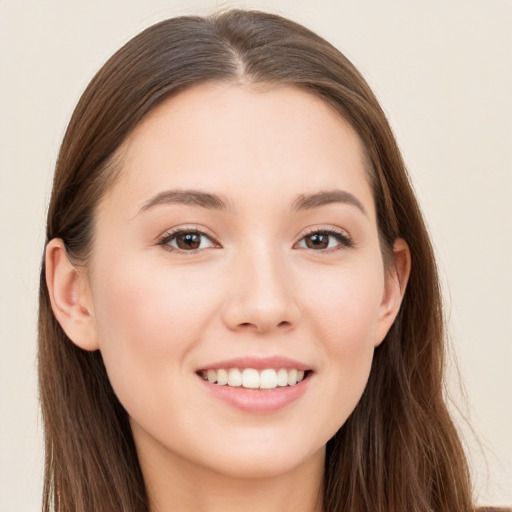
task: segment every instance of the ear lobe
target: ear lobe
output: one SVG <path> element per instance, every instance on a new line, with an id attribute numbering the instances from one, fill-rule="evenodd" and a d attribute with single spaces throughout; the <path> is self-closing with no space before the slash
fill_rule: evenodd
<path id="1" fill-rule="evenodd" d="M 393 263 L 390 269 L 385 271 L 385 288 L 383 297 L 380 308 L 375 344 L 376 347 L 383 341 L 387 333 L 391 327 L 399 311 L 403 297 L 404 296 L 411 269 L 411 259 L 409 247 L 404 239 L 399 238 L 395 241 L 393 249 Z"/>
<path id="2" fill-rule="evenodd" d="M 53 312 L 57 320 L 67 335 L 75 345 L 85 350 L 91 351 L 99 349 L 88 284 L 84 273 L 76 268 L 69 260 L 63 241 L 59 239 L 52 239 L 47 246 L 45 256 L 46 282 Z"/>

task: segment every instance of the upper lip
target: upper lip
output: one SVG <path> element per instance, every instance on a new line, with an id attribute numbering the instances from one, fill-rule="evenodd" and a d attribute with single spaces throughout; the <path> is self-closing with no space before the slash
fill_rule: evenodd
<path id="1" fill-rule="evenodd" d="M 201 367 L 199 370 L 237 368 L 252 368 L 257 370 L 270 369 L 278 369 L 282 368 L 289 369 L 294 369 L 306 371 L 311 369 L 311 367 L 299 361 L 283 356 L 272 356 L 268 357 L 242 357 L 213 362 Z"/>

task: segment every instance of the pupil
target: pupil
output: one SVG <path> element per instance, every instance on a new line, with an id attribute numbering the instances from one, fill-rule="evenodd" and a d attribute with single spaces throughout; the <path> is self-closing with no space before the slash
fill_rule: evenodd
<path id="1" fill-rule="evenodd" d="M 319 248 L 323 249 L 327 247 L 328 245 L 328 236 L 323 234 L 313 234 L 315 235 L 310 235 L 307 239 L 307 246 L 310 248 Z"/>
<path id="2" fill-rule="evenodd" d="M 180 249 L 197 249 L 200 244 L 200 236 L 196 233 L 188 233 L 177 236 L 177 244 Z"/>

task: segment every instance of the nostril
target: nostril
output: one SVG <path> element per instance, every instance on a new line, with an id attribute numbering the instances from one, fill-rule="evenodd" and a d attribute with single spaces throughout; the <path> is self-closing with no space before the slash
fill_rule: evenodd
<path id="1" fill-rule="evenodd" d="M 256 331 L 260 332 L 271 330 L 272 328 L 276 328 L 281 330 L 284 329 L 289 329 L 292 325 L 292 323 L 288 321 L 284 320 L 277 323 L 267 322 L 243 322 L 238 324 L 237 328 L 243 330 L 248 330 L 253 329 Z"/>

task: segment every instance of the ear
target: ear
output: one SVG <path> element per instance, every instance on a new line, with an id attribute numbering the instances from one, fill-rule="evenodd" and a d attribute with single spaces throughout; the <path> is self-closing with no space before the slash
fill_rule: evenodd
<path id="1" fill-rule="evenodd" d="M 45 259 L 46 281 L 52 308 L 54 315 L 66 334 L 74 344 L 85 350 L 91 351 L 99 349 L 93 313 L 91 296 L 88 282 L 84 272 L 73 266 L 68 257 L 63 241 L 59 239 L 51 239 L 46 248 Z"/>
<path id="2" fill-rule="evenodd" d="M 375 346 L 378 346 L 384 339 L 387 333 L 391 327 L 399 311 L 406 288 L 410 273 L 411 265 L 410 251 L 406 241 L 400 238 L 395 241 L 393 249 L 393 261 L 389 269 L 385 269 L 385 287 L 382 301 L 380 305 L 378 323 L 375 341 Z"/>

